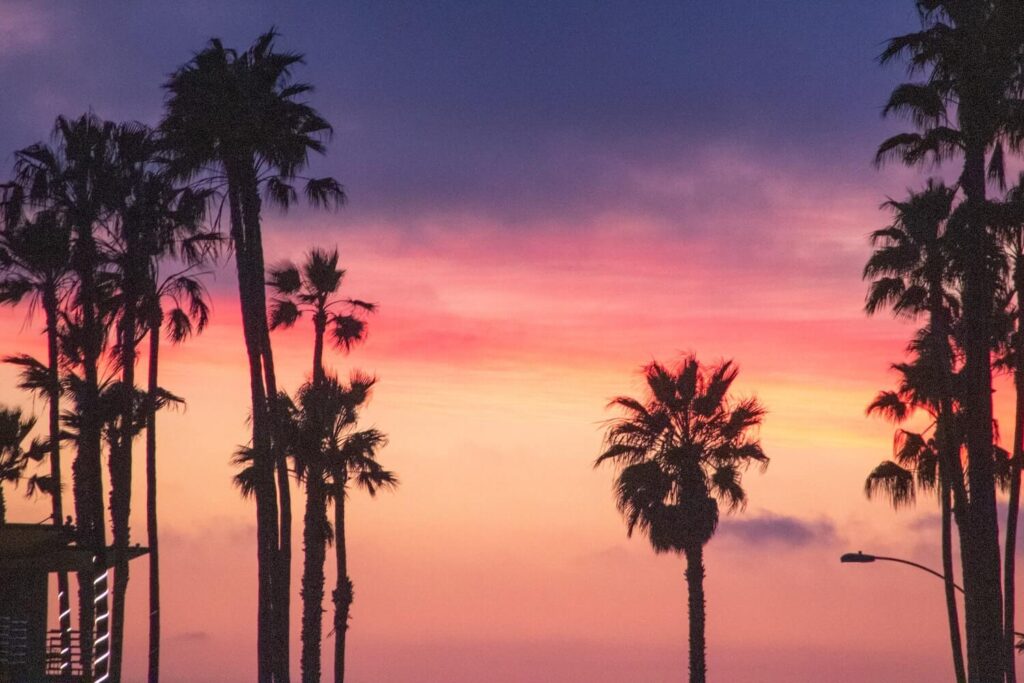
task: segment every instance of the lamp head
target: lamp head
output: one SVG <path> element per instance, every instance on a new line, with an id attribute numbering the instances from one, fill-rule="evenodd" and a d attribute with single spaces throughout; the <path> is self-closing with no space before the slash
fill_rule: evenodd
<path id="1" fill-rule="evenodd" d="M 858 551 L 855 553 L 847 553 L 842 555 L 840 559 L 841 563 L 870 563 L 876 560 L 875 556 Z"/>

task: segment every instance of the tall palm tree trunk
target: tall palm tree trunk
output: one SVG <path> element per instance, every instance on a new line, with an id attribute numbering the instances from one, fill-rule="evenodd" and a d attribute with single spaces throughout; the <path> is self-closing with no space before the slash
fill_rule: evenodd
<path id="1" fill-rule="evenodd" d="M 266 313 L 265 268 L 262 246 L 260 204 L 256 174 L 250 160 L 243 165 L 244 176 L 242 202 L 244 227 L 246 234 L 248 259 L 251 276 L 249 283 L 249 294 L 253 311 L 255 331 L 260 341 L 265 385 L 271 413 L 271 451 L 276 475 L 279 504 L 277 568 L 274 609 L 278 650 L 274 675 L 276 683 L 287 683 L 290 679 L 290 601 L 292 515 L 288 471 L 281 441 L 273 431 L 273 425 L 277 425 L 277 387 L 269 329 Z"/>
<path id="2" fill-rule="evenodd" d="M 158 387 L 158 366 L 160 333 L 162 316 L 158 311 L 149 325 L 149 349 L 147 387 L 149 402 L 146 425 L 146 481 L 147 541 L 149 548 L 149 640 L 148 683 L 159 683 L 160 643 L 160 595 L 156 465 L 156 394 Z"/>
<path id="3" fill-rule="evenodd" d="M 279 525 L 271 447 L 267 392 L 264 384 L 262 342 L 256 318 L 266 313 L 254 311 L 250 282 L 253 277 L 243 225 L 239 186 L 240 178 L 233 165 L 227 168 L 231 234 L 235 245 L 239 295 L 249 370 L 252 411 L 252 445 L 254 453 L 254 494 L 257 512 L 258 608 L 257 619 L 257 683 L 273 683 L 279 649 L 275 642 L 277 627 L 275 619 L 275 589 L 278 569 Z"/>
<path id="4" fill-rule="evenodd" d="M 1015 247 L 1013 276 L 1017 309 L 1016 334 L 1014 346 L 1014 378 L 1016 398 L 1011 474 L 1004 553 L 1004 659 L 1006 683 L 1016 683 L 1014 638 L 1015 630 L 1015 558 L 1020 500 L 1022 461 L 1024 457 L 1024 231 L 1019 230 Z"/>
<path id="5" fill-rule="evenodd" d="M 327 539 L 326 496 L 323 468 L 311 463 L 307 465 L 306 488 L 306 508 L 303 533 L 305 554 L 302 587 L 303 612 L 301 665 L 303 683 L 319 683 L 321 679 L 322 619 L 325 577 L 324 572 Z M 314 387 L 319 387 L 325 377 L 322 363 L 326 313 L 322 310 L 318 310 L 314 315 L 314 345 L 312 383 Z"/>
<path id="6" fill-rule="evenodd" d="M 345 520 L 345 487 L 343 482 L 338 484 L 334 497 L 335 511 L 335 547 L 337 571 L 336 584 L 332 597 L 335 606 L 334 625 L 335 638 L 334 657 L 334 683 L 344 683 L 345 667 L 346 639 L 351 607 L 354 597 L 353 585 L 347 572 L 347 554 Z"/>
<path id="7" fill-rule="evenodd" d="M 302 583 L 303 616 L 302 625 L 302 651 L 301 658 L 303 683 L 321 683 L 321 651 L 324 586 L 325 582 L 324 569 L 327 537 L 326 498 L 322 470 L 318 467 L 310 467 L 306 474 L 306 506 L 304 522 L 304 549 L 305 553 Z"/>
<path id="8" fill-rule="evenodd" d="M 48 415 L 50 474 L 53 488 L 51 497 L 53 522 L 55 526 L 62 527 L 64 523 L 60 434 L 60 383 L 58 325 L 58 302 L 55 287 L 48 287 L 43 295 L 43 304 L 46 320 L 47 346 L 51 386 L 48 395 Z M 71 659 L 71 618 L 69 577 L 67 571 L 60 571 L 57 576 L 59 617 L 58 626 L 60 631 L 62 680 L 70 681 Z"/>
<path id="9" fill-rule="evenodd" d="M 1018 366 L 1015 370 L 1015 380 L 1017 396 L 1016 401 L 1014 439 L 1014 448 L 1012 456 L 1010 489 L 1008 505 L 1004 559 L 1004 647 L 1003 651 L 1006 683 L 1016 683 L 1014 638 L 1015 632 L 1015 552 L 1020 502 L 1022 459 L 1024 455 L 1021 442 L 1024 437 L 1024 368 L 1020 367 L 1022 363 L 1018 360 Z"/>
<path id="10" fill-rule="evenodd" d="M 113 590 L 113 607 L 111 619 L 110 677 L 111 683 L 120 683 L 121 677 L 124 637 L 125 601 L 129 577 L 129 563 L 130 529 L 129 524 L 132 477 L 133 442 L 135 418 L 136 300 L 134 283 L 135 273 L 128 273 L 126 279 L 130 281 L 125 285 L 122 316 L 119 333 L 120 362 L 122 366 L 120 419 L 119 432 L 111 448 L 110 461 L 111 480 L 110 505 L 113 530 L 113 543 L 115 555 L 115 568 Z"/>
<path id="11" fill-rule="evenodd" d="M 959 480 L 962 489 L 963 476 L 960 464 L 960 446 L 953 427 L 954 414 L 953 401 L 953 361 L 950 349 L 950 335 L 942 271 L 935 269 L 930 276 L 928 301 L 930 338 L 935 345 L 941 360 L 942 380 L 941 396 L 936 421 L 936 440 L 938 448 L 938 460 L 941 521 L 941 547 L 943 571 L 945 578 L 945 595 L 954 671 L 958 683 L 967 683 L 954 577 L 952 531 L 953 503 L 955 499 L 954 481 Z"/>
<path id="12" fill-rule="evenodd" d="M 109 665 L 109 616 L 104 577 L 107 568 L 102 476 L 102 425 L 99 390 L 99 363 L 105 331 L 97 314 L 97 296 L 95 273 L 98 261 L 91 220 L 83 220 L 77 228 L 78 240 L 74 263 L 79 282 L 79 306 L 81 310 L 83 387 L 81 393 L 78 450 L 73 466 L 73 478 L 77 521 L 81 542 L 94 553 L 95 560 L 91 570 L 79 573 L 80 617 L 83 669 L 94 672 L 97 678 L 106 675 Z"/>
<path id="13" fill-rule="evenodd" d="M 972 139 L 970 125 L 963 125 L 966 139 L 962 184 L 965 192 L 971 243 L 964 249 L 965 265 L 963 304 L 965 367 L 965 427 L 968 458 L 967 474 L 970 503 L 967 510 L 969 533 L 964 572 L 968 659 L 971 680 L 980 683 L 999 683 L 1004 680 L 1002 593 L 992 436 L 991 332 L 992 328 L 993 286 L 985 261 L 985 243 L 989 236 L 984 216 L 985 186 L 985 140 Z"/>
<path id="14" fill-rule="evenodd" d="M 321 307 L 314 313 L 314 344 L 313 361 L 312 378 L 314 386 L 318 386 L 323 381 L 325 374 L 323 363 L 324 342 L 327 320 L 327 312 Z"/>
<path id="15" fill-rule="evenodd" d="M 687 565 L 685 574 L 688 590 L 689 636 L 689 663 L 690 683 L 705 683 L 706 679 L 705 603 L 704 585 L 705 569 L 703 563 L 703 545 L 685 550 Z"/>
<path id="16" fill-rule="evenodd" d="M 940 496 L 941 494 L 942 556 L 943 571 L 945 578 L 945 595 L 951 646 L 953 658 L 954 671 L 957 683 L 967 683 L 962 644 L 954 578 L 952 533 L 951 487 L 948 480 L 948 473 L 944 473 L 941 477 Z"/>

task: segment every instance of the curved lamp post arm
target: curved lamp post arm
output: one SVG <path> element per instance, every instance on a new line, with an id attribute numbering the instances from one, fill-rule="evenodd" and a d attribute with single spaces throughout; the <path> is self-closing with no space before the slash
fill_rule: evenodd
<path id="1" fill-rule="evenodd" d="M 874 559 L 900 563 L 920 569 L 933 575 L 945 582 L 947 580 L 944 574 L 938 572 L 926 566 L 911 561 L 898 558 L 876 555 Z M 959 585 L 953 582 L 950 582 L 954 588 L 964 595 L 964 589 Z"/>
<path id="2" fill-rule="evenodd" d="M 915 562 L 899 558 L 869 554 L 859 551 L 855 553 L 847 553 L 842 555 L 840 559 L 841 563 L 872 563 L 876 561 L 889 561 L 903 564 L 917 568 L 930 574 L 940 579 L 944 582 L 947 580 L 945 575 L 926 566 Z M 954 588 L 964 594 L 964 589 L 955 583 L 950 582 Z"/>
<path id="3" fill-rule="evenodd" d="M 889 561 L 908 565 L 924 571 L 940 579 L 944 582 L 947 580 L 945 575 L 928 567 L 915 562 L 899 558 L 885 556 L 881 556 L 868 554 L 859 551 L 856 553 L 847 553 L 841 556 L 840 561 L 843 563 L 871 563 L 877 561 Z M 1015 631 L 1014 635 L 1022 639 L 1018 644 L 1018 649 L 1024 650 L 1024 634 Z M 963 588 L 955 583 L 950 582 L 954 588 L 964 594 L 965 592 Z"/>

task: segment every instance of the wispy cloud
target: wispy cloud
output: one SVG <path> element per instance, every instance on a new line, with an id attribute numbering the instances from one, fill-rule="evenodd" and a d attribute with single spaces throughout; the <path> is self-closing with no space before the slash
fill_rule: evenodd
<path id="1" fill-rule="evenodd" d="M 724 519 L 721 524 L 718 535 L 755 546 L 775 545 L 794 548 L 800 548 L 818 545 L 827 545 L 835 543 L 838 537 L 834 523 L 829 519 L 806 520 L 795 517 L 765 512 L 752 516 L 744 516 Z"/>

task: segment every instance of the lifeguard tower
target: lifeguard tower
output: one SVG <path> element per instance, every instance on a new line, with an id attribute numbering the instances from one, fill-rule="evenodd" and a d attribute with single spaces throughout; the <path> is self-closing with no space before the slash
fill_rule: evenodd
<path id="1" fill-rule="evenodd" d="M 49 574 L 59 572 L 86 572 L 96 569 L 94 552 L 76 544 L 73 527 L 44 524 L 7 523 L 0 526 L 0 683 L 77 683 L 90 680 L 83 670 L 79 632 L 70 632 L 70 649 L 63 653 L 60 630 L 48 627 L 48 610 Z M 134 546 L 128 550 L 129 560 L 147 553 L 145 548 Z M 114 549 L 107 548 L 107 567 L 98 567 L 102 571 L 113 565 Z"/>

